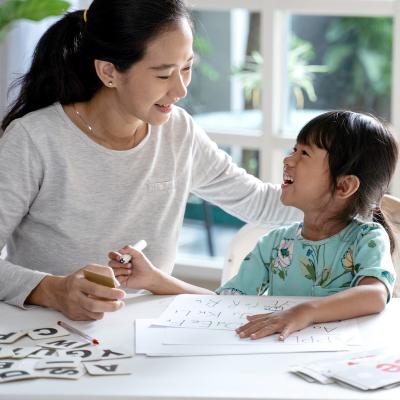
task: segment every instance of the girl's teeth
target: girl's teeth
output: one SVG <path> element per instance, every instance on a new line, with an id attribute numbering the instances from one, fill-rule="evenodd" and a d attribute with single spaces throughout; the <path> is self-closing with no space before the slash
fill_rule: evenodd
<path id="1" fill-rule="evenodd" d="M 292 177 L 285 175 L 284 176 L 284 181 L 287 182 L 293 183 L 294 180 L 293 177 Z"/>

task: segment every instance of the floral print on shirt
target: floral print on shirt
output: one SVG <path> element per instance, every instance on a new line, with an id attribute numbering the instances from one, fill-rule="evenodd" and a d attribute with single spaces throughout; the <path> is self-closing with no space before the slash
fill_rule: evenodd
<path id="1" fill-rule="evenodd" d="M 364 276 L 375 277 L 384 283 L 388 290 L 388 300 L 392 292 L 395 276 L 390 253 L 389 239 L 383 227 L 376 223 L 365 223 L 355 219 L 339 233 L 329 238 L 318 241 L 310 241 L 302 237 L 302 222 L 276 229 L 261 238 L 254 250 L 246 256 L 237 275 L 216 291 L 220 293 L 261 295 L 266 293 L 279 296 L 295 295 L 300 296 L 325 296 L 355 286 Z"/>
<path id="2" fill-rule="evenodd" d="M 280 243 L 279 246 L 273 248 L 272 255 L 271 259 L 267 265 L 274 274 L 278 274 L 279 277 L 284 280 L 287 276 L 288 268 L 291 264 L 293 255 L 293 249 L 294 239 L 288 239 L 284 238 Z"/>

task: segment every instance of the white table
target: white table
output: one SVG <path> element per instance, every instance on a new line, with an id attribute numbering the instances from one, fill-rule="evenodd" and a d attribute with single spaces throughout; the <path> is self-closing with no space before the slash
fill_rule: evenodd
<path id="1" fill-rule="evenodd" d="M 232 355 L 228 356 L 172 357 L 148 357 L 137 355 L 130 359 L 122 360 L 131 365 L 134 371 L 133 375 L 119 376 L 94 377 L 86 375 L 76 381 L 41 379 L 6 383 L 0 385 L 0 400 L 29 400 L 70 399 L 76 400 L 169 399 L 342 399 L 350 400 L 361 399 L 400 399 L 400 387 L 392 389 L 367 393 L 333 385 L 323 385 L 308 383 L 288 372 L 288 366 L 300 362 L 307 362 L 329 356 L 333 353 L 293 353 L 288 354 Z M 172 300 L 174 296 L 155 296 L 150 295 L 129 298 L 126 303 L 126 307 L 116 313 L 106 315 L 102 321 L 73 323 L 101 341 L 101 345 L 110 347 L 123 346 L 133 349 L 134 337 L 133 321 L 137 318 L 153 318 L 158 316 Z M 400 349 L 400 299 L 394 299 L 387 307 L 384 313 L 376 316 L 359 318 L 361 331 L 377 344 L 385 344 L 392 343 Z M 57 312 L 40 308 L 36 308 L 26 311 L 0 303 L 0 330 L 34 328 L 53 323 L 61 318 L 68 321 Z"/>

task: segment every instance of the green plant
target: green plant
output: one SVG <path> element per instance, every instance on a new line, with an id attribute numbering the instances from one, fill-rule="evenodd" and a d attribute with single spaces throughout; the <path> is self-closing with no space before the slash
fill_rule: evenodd
<path id="1" fill-rule="evenodd" d="M 304 96 L 306 95 L 309 100 L 313 102 L 317 100 L 313 82 L 316 73 L 324 73 L 328 71 L 328 67 L 324 65 L 313 65 L 308 63 L 314 58 L 314 50 L 311 43 L 300 38 L 293 34 L 291 37 L 291 44 L 288 59 L 288 76 L 291 89 L 295 99 L 297 108 L 304 108 Z M 244 93 L 246 100 L 250 101 L 253 108 L 257 108 L 260 103 L 261 97 L 261 68 L 263 63 L 263 59 L 260 53 L 256 51 L 246 58 L 246 62 L 232 73 L 241 79 L 244 89 Z"/>
<path id="2" fill-rule="evenodd" d="M 333 19 L 327 31 L 326 40 L 329 45 L 324 57 L 324 62 L 329 66 L 332 78 L 346 83 L 346 90 L 342 95 L 346 97 L 339 100 L 348 107 L 378 112 L 382 115 L 386 115 L 389 108 L 389 96 L 391 85 L 391 80 L 393 24 L 392 19 L 383 17 L 348 17 Z"/>
<path id="3" fill-rule="evenodd" d="M 304 40 L 293 34 L 291 38 L 291 49 L 289 53 L 288 66 L 288 72 L 290 85 L 296 100 L 296 104 L 297 108 L 304 108 L 304 94 L 306 94 L 309 101 L 313 102 L 317 101 L 317 97 L 314 86 L 314 78 L 316 73 L 325 73 L 329 71 L 329 67 L 325 65 L 314 65 L 309 63 L 315 56 L 313 45 L 309 42 Z"/>
<path id="4" fill-rule="evenodd" d="M 49 16 L 54 16 L 59 15 L 66 11 L 70 6 L 69 2 L 62 0 L 7 0 L 2 4 L 0 6 L 0 40 L 4 37 L 8 29 L 11 25 L 14 22 L 21 19 L 26 19 L 36 21 L 41 20 Z"/>

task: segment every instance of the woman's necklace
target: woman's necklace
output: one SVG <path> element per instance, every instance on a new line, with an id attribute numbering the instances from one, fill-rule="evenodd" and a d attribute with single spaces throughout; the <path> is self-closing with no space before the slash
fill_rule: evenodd
<path id="1" fill-rule="evenodd" d="M 73 103 L 73 108 L 75 113 L 87 128 L 92 135 L 95 136 L 96 136 L 95 131 L 94 131 L 92 126 L 85 120 L 81 114 L 76 108 L 75 103 Z M 133 145 L 130 147 L 134 148 L 136 145 L 136 133 L 134 133 L 133 136 Z M 102 140 L 99 138 L 98 138 L 98 139 Z"/>
<path id="2" fill-rule="evenodd" d="M 75 104 L 76 103 L 73 103 L 73 107 L 74 111 L 79 118 L 84 124 L 93 135 L 94 132 L 92 126 L 86 122 L 86 121 L 82 116 L 78 110 L 76 109 Z"/>

